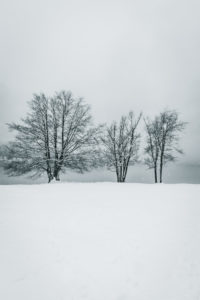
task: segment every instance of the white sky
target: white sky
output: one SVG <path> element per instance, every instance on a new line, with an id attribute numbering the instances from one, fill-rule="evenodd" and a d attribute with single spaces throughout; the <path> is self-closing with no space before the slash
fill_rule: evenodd
<path id="1" fill-rule="evenodd" d="M 185 153 L 185 160 L 199 163 L 200 143 L 200 19 L 200 2 L 196 0 L 126 0 L 120 1 L 70 0 L 17 0 L 0 0 L 0 100 L 1 104 L 0 117 L 0 142 L 5 142 L 12 136 L 7 132 L 6 122 L 17 121 L 24 116 L 27 108 L 26 103 L 31 97 L 33 93 L 45 92 L 50 95 L 56 90 L 64 89 L 71 90 L 76 96 L 83 96 L 92 107 L 92 112 L 95 122 L 110 122 L 131 110 L 153 116 L 164 108 L 177 109 L 181 114 L 183 120 L 190 122 L 182 142 Z"/>

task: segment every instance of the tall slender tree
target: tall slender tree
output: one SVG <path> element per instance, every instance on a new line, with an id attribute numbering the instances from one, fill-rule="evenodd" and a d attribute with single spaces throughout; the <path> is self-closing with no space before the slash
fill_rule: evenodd
<path id="1" fill-rule="evenodd" d="M 161 183 L 163 180 L 163 170 L 165 165 L 169 162 L 175 161 L 176 157 L 175 153 L 183 154 L 183 152 L 178 145 L 180 134 L 184 129 L 187 123 L 179 120 L 179 114 L 174 110 L 166 110 L 156 116 L 154 120 L 146 119 L 145 124 L 147 135 L 147 145 L 145 149 L 145 152 L 147 155 L 145 162 L 149 167 L 154 169 L 154 173 L 155 181 L 156 183 L 158 181 L 157 177 L 157 170 L 159 167 L 159 182 Z"/>
<path id="2" fill-rule="evenodd" d="M 154 178 L 156 184 L 158 181 L 158 167 L 160 148 L 159 144 L 160 128 L 158 118 L 154 118 L 156 119 L 152 122 L 149 118 L 146 119 L 144 118 L 146 133 L 147 131 L 147 146 L 145 147 L 145 151 L 148 155 L 145 159 L 145 163 L 150 169 L 154 169 Z"/>
<path id="3" fill-rule="evenodd" d="M 178 144 L 179 140 L 179 135 L 184 129 L 187 123 L 179 120 L 179 116 L 177 112 L 175 110 L 169 111 L 171 110 L 165 110 L 165 111 L 161 113 L 159 118 L 160 122 L 160 135 L 159 139 L 160 153 L 160 182 L 164 181 L 163 180 L 163 172 L 164 164 L 165 166 L 168 162 L 175 161 L 176 157 L 174 152 L 178 152 L 180 155 L 184 152 L 180 149 Z"/>

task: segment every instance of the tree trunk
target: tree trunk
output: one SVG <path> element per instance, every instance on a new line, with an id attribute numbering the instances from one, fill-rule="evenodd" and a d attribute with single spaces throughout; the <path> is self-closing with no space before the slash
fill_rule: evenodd
<path id="1" fill-rule="evenodd" d="M 119 173 L 120 172 L 116 171 L 117 178 L 117 182 L 120 182 L 120 178 Z"/>
<path id="2" fill-rule="evenodd" d="M 154 167 L 154 173 L 155 183 L 157 183 L 157 164 L 155 164 Z"/>
<path id="3" fill-rule="evenodd" d="M 125 177 L 124 179 L 122 175 L 120 176 L 118 176 L 118 180 L 116 181 L 121 182 L 125 182 Z"/>
<path id="4" fill-rule="evenodd" d="M 162 179 L 163 165 L 163 158 L 161 155 L 160 166 L 160 183 L 162 183 Z"/>
<path id="5" fill-rule="evenodd" d="M 165 149 L 165 135 L 162 139 L 162 144 L 160 158 L 160 183 L 162 183 L 163 168 L 164 157 Z"/>
<path id="6" fill-rule="evenodd" d="M 53 178 L 53 177 L 50 171 L 48 169 L 47 173 L 48 179 L 48 183 L 50 183 Z"/>
<path id="7" fill-rule="evenodd" d="M 60 181 L 59 172 L 61 172 L 57 169 L 55 169 L 54 172 L 54 177 L 56 181 Z"/>
<path id="8" fill-rule="evenodd" d="M 55 176 L 56 181 L 60 181 L 59 172 L 57 172 L 56 177 Z"/>
<path id="9" fill-rule="evenodd" d="M 123 182 L 125 182 L 127 174 L 129 161 L 130 161 L 130 157 L 129 157 L 127 162 L 124 162 L 124 166 L 123 175 Z"/>

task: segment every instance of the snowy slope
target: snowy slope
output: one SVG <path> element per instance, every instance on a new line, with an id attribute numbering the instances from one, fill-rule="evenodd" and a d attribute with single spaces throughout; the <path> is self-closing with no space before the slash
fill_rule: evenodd
<path id="1" fill-rule="evenodd" d="M 200 300 L 200 185 L 159 185 L 96 183 L 85 184 L 71 183 L 66 184 L 62 184 L 22 186 L 0 186 L 0 300 L 76 300 L 80 299 L 93 300 Z"/>

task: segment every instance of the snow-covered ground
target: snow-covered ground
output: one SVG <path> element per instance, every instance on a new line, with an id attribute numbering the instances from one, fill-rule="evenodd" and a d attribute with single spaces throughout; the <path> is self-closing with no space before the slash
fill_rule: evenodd
<path id="1" fill-rule="evenodd" d="M 5 186 L 0 186 L 0 299 L 5 300 L 121 300 L 200 300 L 200 185 L 159 185 L 100 183 L 61 183 L 57 184 Z"/>

